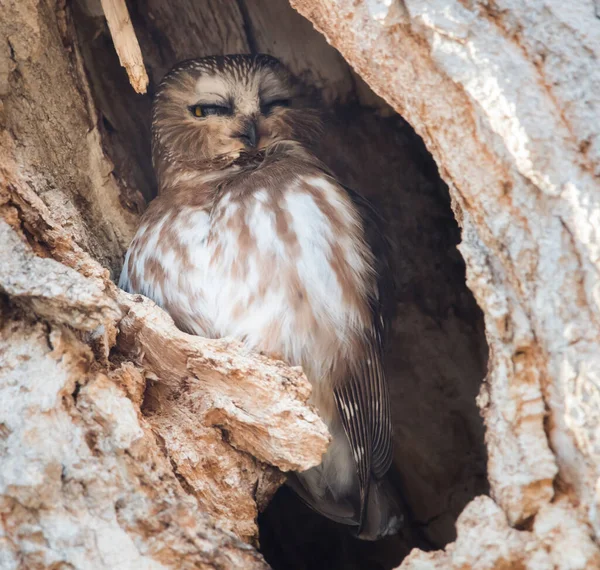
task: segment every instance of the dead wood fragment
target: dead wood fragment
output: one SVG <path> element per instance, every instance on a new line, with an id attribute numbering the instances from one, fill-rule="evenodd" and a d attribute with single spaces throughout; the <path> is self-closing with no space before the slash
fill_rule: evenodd
<path id="1" fill-rule="evenodd" d="M 122 354 L 147 370 L 168 396 L 188 400 L 199 421 L 210 427 L 218 427 L 227 432 L 229 441 L 234 447 L 284 471 L 305 470 L 320 463 L 329 441 L 329 436 L 321 419 L 306 403 L 310 395 L 310 385 L 300 369 L 244 350 L 241 344 L 230 340 L 210 339 L 189 335 L 177 329 L 169 316 L 148 299 L 140 295 L 132 295 L 119 291 L 119 302 L 126 313 L 120 324 L 119 348 Z"/>
<path id="2" fill-rule="evenodd" d="M 126 69 L 131 84 L 137 93 L 146 93 L 148 82 L 148 78 L 144 64 L 139 44 L 133 28 L 125 0 L 101 0 L 102 6 L 121 65 Z"/>

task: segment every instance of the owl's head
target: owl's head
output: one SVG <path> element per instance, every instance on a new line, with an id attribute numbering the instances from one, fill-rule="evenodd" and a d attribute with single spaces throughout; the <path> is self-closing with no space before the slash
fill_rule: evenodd
<path id="1" fill-rule="evenodd" d="M 307 144 L 316 138 L 320 125 L 317 113 L 307 108 L 299 83 L 277 59 L 267 55 L 229 55 L 207 57 L 183 62 L 177 65 L 165 76 L 156 94 L 153 110 L 153 158 L 159 179 L 161 170 L 173 166 L 179 169 L 212 170 L 224 168 L 243 157 L 260 156 L 270 148 L 283 143 Z"/>

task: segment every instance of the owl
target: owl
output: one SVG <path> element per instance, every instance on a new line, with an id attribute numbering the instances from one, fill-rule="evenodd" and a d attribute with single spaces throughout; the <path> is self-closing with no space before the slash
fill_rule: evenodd
<path id="1" fill-rule="evenodd" d="M 302 473 L 292 474 L 288 482 L 305 502 L 328 518 L 347 525 L 358 537 L 373 540 L 397 531 L 401 521 L 385 478 L 392 461 L 392 434 L 389 396 L 382 363 L 383 346 L 389 316 L 386 284 L 390 279 L 380 221 L 371 205 L 357 193 L 345 188 L 318 158 L 318 142 L 324 127 L 319 113 L 311 107 L 298 80 L 275 58 L 265 55 L 230 55 L 188 60 L 177 65 L 166 75 L 156 93 L 152 119 L 152 156 L 158 184 L 158 196 L 149 206 L 127 253 L 119 284 L 123 289 L 148 296 L 167 311 L 181 330 L 208 338 L 233 337 L 252 349 L 303 367 L 312 387 L 311 400 L 328 426 L 333 439 L 320 465 Z"/>

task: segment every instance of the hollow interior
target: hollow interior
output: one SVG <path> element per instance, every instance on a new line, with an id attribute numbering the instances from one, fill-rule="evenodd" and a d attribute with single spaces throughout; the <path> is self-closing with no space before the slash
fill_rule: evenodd
<path id="1" fill-rule="evenodd" d="M 122 205 L 138 213 L 157 191 L 150 161 L 150 109 L 153 90 L 168 69 L 182 59 L 214 54 L 264 52 L 280 58 L 291 70 L 319 92 L 328 118 L 321 157 L 343 182 L 373 200 L 385 211 L 396 264 L 397 312 L 386 364 L 393 405 L 395 458 L 393 478 L 406 503 L 406 529 L 399 535 L 372 544 L 352 538 L 345 529 L 320 517 L 301 504 L 289 489 L 283 487 L 260 518 L 261 550 L 274 569 L 394 568 L 414 545 L 424 549 L 440 548 L 453 539 L 455 519 L 469 500 L 487 491 L 484 428 L 474 401 L 486 372 L 487 354 L 482 315 L 465 283 L 465 267 L 456 247 L 461 234 L 452 213 L 448 191 L 421 139 L 400 116 L 370 90 L 333 47 L 283 0 L 239 0 L 232 2 L 185 0 L 130 0 L 128 4 L 150 78 L 149 94 L 135 95 L 113 49 L 112 41 L 98 4 L 81 1 L 73 6 L 83 59 L 98 109 L 105 148 L 115 164 L 115 173 L 127 189 Z"/>

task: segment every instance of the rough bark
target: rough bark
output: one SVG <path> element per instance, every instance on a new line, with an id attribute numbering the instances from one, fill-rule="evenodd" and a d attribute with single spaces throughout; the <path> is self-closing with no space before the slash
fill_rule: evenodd
<path id="1" fill-rule="evenodd" d="M 2 471 L 0 479 L 3 528 L 0 538 L 0 564 L 2 568 L 215 568 L 267 568 L 255 550 L 220 529 L 179 484 L 149 425 L 140 418 L 135 406 L 123 390 L 125 386 L 142 382 L 141 372 L 125 367 L 108 375 L 94 370 L 94 360 L 88 348 L 67 329 L 30 322 L 22 315 L 13 318 L 5 314 L 1 335 L 2 365 Z"/>
<path id="2" fill-rule="evenodd" d="M 283 0 L 136 2 L 127 3 L 148 76 L 150 95 L 166 70 L 179 59 L 218 53 L 265 51 L 283 59 L 317 94 L 329 115 L 321 155 L 345 182 L 376 200 L 385 210 L 397 265 L 398 313 L 387 363 L 394 408 L 396 481 L 424 538 L 398 538 L 373 547 L 357 542 L 280 495 L 265 515 L 260 540 L 277 568 L 364 568 L 375 562 L 391 569 L 415 543 L 447 550 L 429 553 L 414 550 L 402 568 L 581 568 L 598 566 L 596 503 L 598 404 L 598 191 L 600 147 L 597 120 L 599 28 L 590 3 L 517 2 L 292 0 L 292 4 L 323 32 L 339 53 Z M 135 95 L 121 66 L 99 0 L 0 0 L 0 217 L 0 545 L 0 568 L 266 568 L 257 550 L 257 519 L 290 469 L 305 469 L 319 462 L 329 436 L 307 403 L 310 387 L 300 371 L 243 350 L 234 341 L 194 338 L 177 330 L 168 316 L 147 300 L 118 291 L 113 282 L 145 201 L 155 194 L 149 156 L 149 96 Z M 450 189 L 454 214 L 460 225 L 468 283 L 484 313 L 490 368 L 478 401 L 485 417 L 488 473 L 492 498 L 476 497 L 487 491 L 483 434 L 474 400 L 487 363 L 479 309 L 465 287 L 464 265 L 454 249 L 460 237 L 442 181 L 418 139 L 394 109 L 422 136 Z"/>
<path id="3" fill-rule="evenodd" d="M 506 560 L 475 565 L 478 549 L 471 552 L 471 565 L 493 569 L 506 564 L 534 566 L 535 552 L 520 553 L 517 544 L 533 541 L 538 549 L 545 539 L 536 526 L 545 527 L 552 505 L 557 504 L 565 516 L 553 515 L 554 536 L 569 552 L 549 554 L 545 567 L 573 568 L 593 567 L 598 553 L 586 537 L 599 532 L 597 483 L 600 470 L 597 441 L 600 416 L 596 396 L 600 364 L 598 218 L 600 204 L 599 71 L 600 31 L 592 2 L 485 2 L 437 1 L 369 2 L 292 0 L 292 4 L 318 27 L 362 77 L 407 120 L 423 138 L 449 186 L 455 213 L 462 228 L 461 252 L 467 263 L 468 283 L 484 313 L 490 355 L 489 372 L 479 402 L 485 418 L 489 477 L 492 495 L 511 525 L 533 526 L 533 533 L 512 531 L 515 545 L 506 549 Z M 480 548 L 501 547 L 506 537 L 496 533 L 501 519 L 479 524 Z M 469 517 L 483 507 L 481 502 L 466 512 L 453 553 L 459 550 L 469 530 Z M 428 555 L 442 567 L 464 567 L 454 555 Z"/>
<path id="4" fill-rule="evenodd" d="M 516 568 L 526 570 L 550 570 L 560 568 L 600 568 L 600 553 L 589 532 L 584 519 L 573 508 L 569 500 L 563 497 L 554 502 L 543 505 L 536 514 L 535 519 L 529 530 L 517 530 L 510 525 L 505 513 L 491 498 L 482 496 L 473 500 L 465 509 L 458 519 L 457 524 L 458 537 L 455 543 L 448 546 L 443 553 L 435 552 L 425 553 L 416 549 L 404 560 L 401 570 L 441 570 L 470 568 L 478 570 L 496 570 Z"/>

